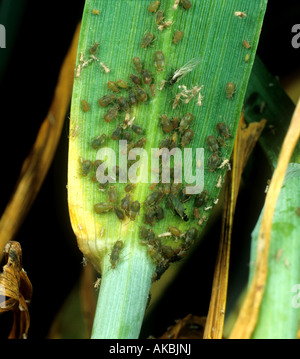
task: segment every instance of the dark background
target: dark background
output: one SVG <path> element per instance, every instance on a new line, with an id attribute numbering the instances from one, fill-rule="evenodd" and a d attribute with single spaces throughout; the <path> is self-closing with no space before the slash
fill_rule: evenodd
<path id="1" fill-rule="evenodd" d="M 3 55 L 3 51 L 8 51 L 9 55 L 4 74 L 0 74 L 1 132 L 1 181 L 0 212 L 3 212 L 14 189 L 23 161 L 31 149 L 40 126 L 46 115 L 52 99 L 61 64 L 69 47 L 77 24 L 80 20 L 84 4 L 84 0 L 62 1 L 21 1 L 14 1 L 17 16 L 18 3 L 23 6 L 19 30 L 9 35 L 6 49 L 0 49 L 0 59 Z M 75 237 L 71 229 L 68 215 L 66 190 L 67 176 L 68 120 L 66 121 L 56 155 L 40 192 L 15 240 L 21 243 L 23 254 L 23 265 L 33 285 L 34 291 L 30 308 L 31 322 L 29 337 L 33 339 L 45 338 L 55 315 L 66 297 L 77 281 L 80 273 L 82 256 L 77 247 Z M 141 335 L 145 337 L 149 335 L 159 336 L 177 319 L 189 314 L 206 315 L 209 302 L 212 278 L 219 238 L 220 224 L 219 219 L 199 247 L 176 280 L 168 289 L 165 295 L 153 313 L 152 320 L 145 323 Z M 231 306 L 231 299 L 236 297 L 241 288 L 236 285 L 237 280 L 247 281 L 249 257 L 250 234 L 256 222 L 264 200 L 263 194 L 270 171 L 259 148 L 255 148 L 254 155 L 256 167 L 249 169 L 238 201 L 233 234 L 228 305 Z M 272 74 L 281 78 L 294 73 L 300 66 L 300 49 L 296 50 L 291 46 L 291 27 L 300 21 L 300 8 L 299 1 L 277 1 L 271 0 L 268 6 L 258 50 L 258 54 Z M 5 339 L 10 329 L 10 315 L 2 315 L 0 319 L 0 337 Z M 0 21 L 6 28 L 9 34 L 10 25 Z M 256 173 L 263 173 L 260 178 L 256 177 Z M 195 284 L 195 273 L 198 279 Z"/>

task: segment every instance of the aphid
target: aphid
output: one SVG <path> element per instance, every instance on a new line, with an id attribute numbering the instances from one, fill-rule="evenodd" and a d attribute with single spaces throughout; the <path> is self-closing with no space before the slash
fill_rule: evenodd
<path id="1" fill-rule="evenodd" d="M 124 89 L 128 89 L 129 85 L 128 87 L 127 81 L 126 83 L 124 80 L 119 79 L 116 81 L 116 85 L 120 88 Z"/>
<path id="2" fill-rule="evenodd" d="M 117 140 L 121 137 L 122 131 L 123 130 L 121 126 L 119 124 L 116 129 L 113 132 L 111 136 L 111 137 L 113 140 Z"/>
<path id="3" fill-rule="evenodd" d="M 183 134 L 181 138 L 181 146 L 184 147 L 188 145 L 192 140 L 194 137 L 194 131 L 190 129 L 187 129 Z"/>
<path id="4" fill-rule="evenodd" d="M 107 84 L 108 88 L 114 92 L 118 93 L 119 91 L 119 90 L 115 82 L 113 81 L 109 81 Z"/>
<path id="5" fill-rule="evenodd" d="M 184 115 L 180 122 L 179 128 L 179 132 L 181 133 L 188 128 L 192 121 L 193 121 L 194 117 L 192 113 L 187 113 L 189 114 Z"/>
<path id="6" fill-rule="evenodd" d="M 156 51 L 154 54 L 154 65 L 157 69 L 157 71 L 162 71 L 165 64 L 165 60 L 164 55 L 162 51 Z"/>
<path id="7" fill-rule="evenodd" d="M 111 211 L 114 207 L 115 206 L 111 203 L 107 202 L 100 202 L 94 205 L 94 209 L 97 214 L 105 213 Z"/>
<path id="8" fill-rule="evenodd" d="M 180 42 L 181 40 L 182 39 L 184 35 L 182 31 L 181 30 L 177 30 L 179 31 L 176 31 L 173 38 L 173 42 L 174 44 L 178 44 L 179 40 Z"/>
<path id="9" fill-rule="evenodd" d="M 146 84 L 150 85 L 152 82 L 152 78 L 151 73 L 147 70 L 143 70 L 142 76 L 143 78 L 143 82 Z"/>
<path id="10" fill-rule="evenodd" d="M 156 24 L 159 25 L 163 22 L 164 16 L 164 12 L 161 10 L 159 10 L 156 14 Z"/>
<path id="11" fill-rule="evenodd" d="M 118 207 L 115 206 L 114 209 L 115 213 L 117 216 L 119 220 L 123 221 L 125 219 L 125 215 L 123 211 L 123 210 Z"/>
<path id="12" fill-rule="evenodd" d="M 156 88 L 155 84 L 151 84 L 149 90 L 150 88 L 150 93 L 152 97 L 155 97 L 156 95 Z"/>
<path id="13" fill-rule="evenodd" d="M 198 207 L 195 207 L 193 210 L 193 214 L 195 219 L 199 219 L 200 217 L 200 211 Z"/>
<path id="14" fill-rule="evenodd" d="M 151 33 L 147 33 L 142 40 L 141 47 L 144 48 L 148 47 L 152 42 L 154 38 L 153 34 Z"/>
<path id="15" fill-rule="evenodd" d="M 105 115 L 104 114 L 104 118 L 105 122 L 110 122 L 116 118 L 118 114 L 119 108 L 118 106 L 114 106 L 113 108 L 109 109 Z"/>
<path id="16" fill-rule="evenodd" d="M 223 122 L 219 122 L 216 127 L 216 128 L 219 133 L 223 138 L 227 138 L 231 137 L 231 136 L 229 132 L 228 128 Z"/>
<path id="17" fill-rule="evenodd" d="M 182 204 L 177 197 L 176 197 L 171 193 L 170 193 L 167 198 L 167 202 L 166 204 L 168 207 L 169 208 L 173 209 L 177 215 L 183 219 L 184 221 L 188 221 L 189 220 L 184 208 Z"/>
<path id="18" fill-rule="evenodd" d="M 192 245 L 197 238 L 198 236 L 198 230 L 194 227 L 191 228 L 186 232 L 185 241 L 187 245 Z"/>
<path id="19" fill-rule="evenodd" d="M 166 115 L 165 114 L 161 116 L 161 124 L 163 132 L 168 133 L 174 130 L 172 123 L 170 118 L 166 117 L 168 116 Z"/>
<path id="20" fill-rule="evenodd" d="M 91 147 L 94 149 L 98 149 L 103 145 L 105 141 L 107 136 L 105 135 L 107 134 L 103 134 L 99 136 L 98 136 L 93 139 L 91 143 Z"/>
<path id="21" fill-rule="evenodd" d="M 133 189 L 134 191 L 135 185 L 134 183 L 129 183 L 125 186 L 124 190 L 125 188 L 125 192 L 127 192 L 127 193 L 132 191 Z"/>
<path id="22" fill-rule="evenodd" d="M 133 91 L 131 90 L 129 90 L 128 95 L 128 101 L 131 106 L 132 106 L 136 105 L 137 101 L 136 97 Z"/>
<path id="23" fill-rule="evenodd" d="M 129 216 L 131 220 L 134 220 L 139 213 L 140 209 L 140 205 L 139 201 L 135 201 L 131 203 L 130 206 L 129 212 Z"/>
<path id="24" fill-rule="evenodd" d="M 180 68 L 176 70 L 169 81 L 170 85 L 172 85 L 174 84 L 181 79 L 195 68 L 201 61 L 201 59 L 199 58 L 193 58 L 185 64 Z"/>
<path id="25" fill-rule="evenodd" d="M 81 165 L 81 169 L 82 173 L 83 176 L 87 176 L 87 175 L 90 171 L 92 167 L 92 162 L 89 160 L 84 160 Z"/>
<path id="26" fill-rule="evenodd" d="M 132 138 L 132 136 L 130 132 L 128 131 L 124 131 L 122 134 L 122 140 L 130 141 Z"/>
<path id="27" fill-rule="evenodd" d="M 119 104 L 120 109 L 126 112 L 127 112 L 131 109 L 130 108 L 128 101 L 124 98 L 126 97 L 119 97 L 117 100 L 118 106 Z"/>
<path id="28" fill-rule="evenodd" d="M 201 207 L 207 202 L 208 198 L 208 192 L 205 190 L 204 190 L 199 194 L 197 195 L 194 202 L 194 206 L 197 208 L 200 208 Z"/>
<path id="29" fill-rule="evenodd" d="M 181 0 L 182 7 L 183 6 L 185 9 L 189 9 L 192 5 L 192 3 L 188 0 Z"/>
<path id="30" fill-rule="evenodd" d="M 146 142 L 146 137 L 143 137 L 137 141 L 134 146 L 134 148 L 140 148 L 144 147 L 144 146 Z"/>
<path id="31" fill-rule="evenodd" d="M 216 153 L 214 153 L 209 157 L 208 162 L 209 171 L 212 172 L 216 170 L 220 162 L 220 158 L 219 157 Z"/>
<path id="32" fill-rule="evenodd" d="M 251 48 L 251 47 L 250 43 L 246 40 L 243 40 L 243 46 L 247 49 Z"/>
<path id="33" fill-rule="evenodd" d="M 135 88 L 135 93 L 136 97 L 139 102 L 144 102 L 146 101 L 148 97 L 146 92 L 143 88 L 138 85 L 135 85 L 134 90 Z"/>
<path id="34" fill-rule="evenodd" d="M 94 54 L 98 51 L 97 50 L 100 43 L 96 42 L 90 47 L 89 53 L 90 51 L 90 54 Z"/>
<path id="35" fill-rule="evenodd" d="M 168 245 L 162 245 L 161 250 L 162 255 L 165 259 L 170 260 L 175 256 L 175 253 L 172 247 Z"/>
<path id="36" fill-rule="evenodd" d="M 110 186 L 108 190 L 108 198 L 109 202 L 113 202 L 112 203 L 116 202 L 117 198 L 117 192 L 115 186 Z"/>
<path id="37" fill-rule="evenodd" d="M 170 137 L 166 137 L 165 140 L 164 138 L 160 144 L 160 148 L 159 146 L 160 149 L 164 148 L 168 148 L 169 149 L 172 143 L 172 139 Z"/>
<path id="38" fill-rule="evenodd" d="M 248 52 L 245 56 L 245 62 L 248 62 L 250 58 L 250 54 L 249 56 Z"/>
<path id="39" fill-rule="evenodd" d="M 235 93 L 236 92 L 234 83 L 230 82 L 229 81 L 226 85 L 226 90 L 225 88 L 226 94 L 226 98 L 233 98 L 233 96 Z"/>
<path id="40" fill-rule="evenodd" d="M 81 101 L 82 105 L 82 109 L 84 112 L 88 112 L 90 109 L 90 107 L 87 101 L 85 100 L 83 100 Z"/>
<path id="41" fill-rule="evenodd" d="M 156 216 L 155 209 L 151 208 L 152 209 L 148 209 L 144 216 L 144 223 L 149 224 L 152 226 L 155 225 L 156 221 Z"/>
<path id="42" fill-rule="evenodd" d="M 174 130 L 177 129 L 179 122 L 179 121 L 178 117 L 173 117 L 175 118 L 172 118 L 171 122 Z"/>
<path id="43" fill-rule="evenodd" d="M 142 68 L 143 70 L 142 63 L 142 62 L 140 58 L 138 57 L 134 57 L 132 61 L 134 66 L 137 71 L 137 72 L 142 73 Z"/>
<path id="44" fill-rule="evenodd" d="M 105 95 L 98 100 L 99 105 L 102 107 L 106 107 L 110 104 L 115 101 L 116 97 L 114 94 L 108 94 L 110 95 Z"/>
<path id="45" fill-rule="evenodd" d="M 97 15 L 101 14 L 100 13 L 100 10 L 96 9 L 93 9 L 92 12 L 92 14 Z"/>
<path id="46" fill-rule="evenodd" d="M 110 261 L 112 270 L 113 268 L 114 270 L 119 262 L 120 258 L 120 253 L 124 246 L 124 244 L 122 241 L 118 240 L 118 242 L 117 240 L 113 246 L 112 251 L 110 255 Z"/>
<path id="47" fill-rule="evenodd" d="M 151 3 L 148 8 L 149 12 L 152 12 L 153 13 L 157 11 L 160 5 L 160 1 L 155 1 Z"/>
<path id="48" fill-rule="evenodd" d="M 138 126 L 139 125 L 132 124 L 131 128 L 135 133 L 139 135 L 143 134 L 144 131 L 142 127 Z"/>
<path id="49" fill-rule="evenodd" d="M 139 86 L 141 83 L 141 81 L 139 77 L 133 74 L 132 75 L 131 73 L 130 78 L 134 84 L 138 84 Z"/>
<path id="50" fill-rule="evenodd" d="M 208 136 L 206 140 L 206 143 L 208 147 L 209 151 L 214 152 L 218 152 L 219 148 L 218 142 L 217 141 L 215 137 L 211 135 L 212 136 Z"/>
<path id="51" fill-rule="evenodd" d="M 155 210 L 155 216 L 158 221 L 164 219 L 164 212 L 162 207 L 158 206 L 157 206 Z"/>
<path id="52" fill-rule="evenodd" d="M 124 198 L 121 201 L 121 210 L 122 208 L 125 212 L 127 216 L 129 214 L 130 200 L 130 195 L 128 194 L 126 194 Z"/>
<path id="53" fill-rule="evenodd" d="M 164 193 L 160 187 L 159 189 L 150 194 L 146 199 L 145 203 L 144 201 L 145 206 L 151 206 L 155 204 L 158 204 L 164 196 Z"/>
<path id="54" fill-rule="evenodd" d="M 181 235 L 181 231 L 176 227 L 172 226 L 169 226 L 169 230 L 173 236 L 178 237 Z"/>
<path id="55" fill-rule="evenodd" d="M 234 15 L 237 17 L 241 18 L 240 19 L 245 17 L 248 15 L 244 12 L 240 11 L 235 11 Z"/>

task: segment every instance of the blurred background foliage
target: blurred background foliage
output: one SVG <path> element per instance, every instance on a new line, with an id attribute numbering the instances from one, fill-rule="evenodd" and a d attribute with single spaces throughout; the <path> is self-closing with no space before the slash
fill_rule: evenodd
<path id="1" fill-rule="evenodd" d="M 83 11 L 84 0 L 65 2 L 55 0 L 42 2 L 25 0 L 0 0 L 0 23 L 6 27 L 7 37 L 6 49 L 0 49 L 1 152 L 2 156 L 0 209 L 2 213 L 14 189 L 23 161 L 29 152 L 50 105 L 61 65 Z M 38 339 L 47 337 L 56 314 L 61 310 L 68 311 L 63 306 L 67 297 L 78 286 L 82 265 L 82 256 L 79 250 L 69 221 L 66 190 L 67 174 L 68 121 L 66 121 L 55 157 L 47 177 L 33 206 L 15 240 L 21 243 L 23 255 L 23 265 L 33 285 L 33 295 L 30 307 L 31 321 L 29 338 Z M 150 304 L 151 316 L 146 316 L 140 337 L 159 336 L 177 319 L 185 317 L 189 313 L 206 317 L 209 304 L 212 282 L 221 226 L 221 208 L 217 206 L 207 225 L 203 239 L 172 281 L 167 280 L 173 276 L 172 271 L 167 272 L 153 294 L 158 299 Z M 259 217 L 265 198 L 265 189 L 272 171 L 261 149 L 257 145 L 250 159 L 244 174 L 236 210 L 232 241 L 227 310 L 233 309 L 248 280 L 251 233 Z M 291 0 L 283 5 L 281 1 L 271 0 L 268 5 L 258 50 L 258 55 L 272 75 L 277 77 L 292 100 L 296 102 L 300 94 L 300 49 L 294 49 L 291 44 L 292 34 L 290 28 L 300 20 L 300 8 L 298 0 Z M 73 338 L 87 335 L 81 332 L 80 303 L 74 299 L 68 308 L 70 327 L 65 329 Z M 10 330 L 12 316 L 8 313 L 0 317 L 0 338 L 6 338 Z M 164 286 L 163 282 L 168 283 L 160 298 L 157 293 Z"/>

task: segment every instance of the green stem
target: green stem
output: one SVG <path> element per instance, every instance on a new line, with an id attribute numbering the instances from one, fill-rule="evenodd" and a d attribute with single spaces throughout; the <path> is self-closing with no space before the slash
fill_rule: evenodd
<path id="1" fill-rule="evenodd" d="M 151 278 L 155 268 L 144 248 L 135 249 L 130 255 L 130 259 L 127 258 L 127 254 L 122 253 L 118 266 L 112 270 L 108 258 L 106 261 L 102 278 L 101 287 L 97 303 L 97 307 L 93 326 L 92 339 L 137 339 L 139 335 L 148 299 L 148 295 L 151 287 Z"/>

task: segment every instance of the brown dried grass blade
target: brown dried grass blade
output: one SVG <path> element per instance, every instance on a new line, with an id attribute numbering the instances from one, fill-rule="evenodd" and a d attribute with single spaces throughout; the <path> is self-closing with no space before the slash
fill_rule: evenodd
<path id="1" fill-rule="evenodd" d="M 185 318 L 176 320 L 176 324 L 168 328 L 166 332 L 160 337 L 158 339 L 203 339 L 203 334 L 206 318 L 197 316 L 190 314 L 188 314 Z"/>
<path id="2" fill-rule="evenodd" d="M 53 100 L 45 120 L 42 124 L 33 147 L 30 153 L 24 162 L 21 171 L 15 190 L 0 220 L 0 260 L 5 246 L 11 239 L 12 240 L 23 222 L 27 214 L 39 191 L 53 159 L 61 133 L 64 121 L 70 102 L 72 91 L 74 72 L 74 66 L 76 59 L 77 47 L 80 27 L 78 24 L 73 40 L 72 44 L 64 61 L 61 69 Z"/>
<path id="3" fill-rule="evenodd" d="M 286 170 L 295 147 L 299 139 L 300 133 L 300 100 L 299 100 L 283 143 L 279 157 L 278 164 L 274 172 L 266 197 L 264 211 L 259 234 L 258 240 L 257 257 L 253 279 L 250 286 L 236 322 L 230 336 L 231 339 L 249 339 L 253 333 L 258 317 L 261 302 L 263 295 L 267 277 L 268 269 L 268 259 L 271 236 L 272 220 L 277 200 L 284 181 Z"/>
<path id="4" fill-rule="evenodd" d="M 3 271 L 0 275 L 0 314 L 9 311 L 13 311 L 13 325 L 8 339 L 23 339 L 27 337 L 30 324 L 30 319 L 28 305 L 30 302 L 32 294 L 32 285 L 26 274 L 22 268 L 22 253 L 20 243 L 13 241 L 7 244 L 5 248 L 5 256 L 6 264 L 3 268 Z"/>
<path id="5" fill-rule="evenodd" d="M 234 146 L 232 162 L 232 171 L 227 172 L 226 178 L 224 206 L 222 222 L 222 228 L 219 247 L 215 269 L 210 304 L 203 339 L 222 339 L 227 295 L 229 265 L 231 241 L 232 228 L 236 202 L 242 174 L 250 155 L 267 121 L 263 120 L 258 123 L 251 123 L 247 128 L 246 126 L 243 114 L 242 115 L 240 121 Z"/>

